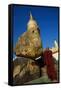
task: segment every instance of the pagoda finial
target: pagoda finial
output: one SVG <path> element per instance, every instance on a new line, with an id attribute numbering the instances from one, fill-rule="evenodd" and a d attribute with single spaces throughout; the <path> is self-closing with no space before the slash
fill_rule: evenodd
<path id="1" fill-rule="evenodd" d="M 55 39 L 54 44 L 55 45 L 53 46 L 58 47 L 57 41 Z"/>
<path id="2" fill-rule="evenodd" d="M 32 21 L 33 18 L 31 12 L 30 13 L 30 18 Z"/>

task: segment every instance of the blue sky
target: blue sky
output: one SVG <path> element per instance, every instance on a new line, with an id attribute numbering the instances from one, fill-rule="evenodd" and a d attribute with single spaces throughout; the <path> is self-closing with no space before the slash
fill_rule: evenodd
<path id="1" fill-rule="evenodd" d="M 57 40 L 58 43 L 58 8 L 56 7 L 41 7 L 43 6 L 39 7 L 35 7 L 29 6 L 30 7 L 26 6 L 20 6 L 16 5 L 18 6 L 14 5 L 13 8 L 13 14 L 12 12 L 13 18 L 13 42 L 14 48 L 19 36 L 21 36 L 21 34 L 27 30 L 27 24 L 29 20 L 29 16 L 31 11 L 33 17 L 36 21 L 40 29 L 40 36 L 42 40 L 42 42 L 43 48 L 50 47 L 54 46 L 53 45 L 54 40 Z"/>

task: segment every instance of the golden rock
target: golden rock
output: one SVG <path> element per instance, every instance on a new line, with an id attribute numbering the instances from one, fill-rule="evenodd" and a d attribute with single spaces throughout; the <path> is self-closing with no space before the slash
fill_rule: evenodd
<path id="1" fill-rule="evenodd" d="M 34 58 L 39 56 L 40 54 L 41 56 L 42 50 L 42 42 L 41 41 L 39 28 L 36 22 L 33 18 L 31 14 L 30 15 L 30 19 L 27 25 L 27 31 L 22 34 L 18 40 L 18 42 L 17 43 L 14 51 L 17 56 L 21 56 Z"/>

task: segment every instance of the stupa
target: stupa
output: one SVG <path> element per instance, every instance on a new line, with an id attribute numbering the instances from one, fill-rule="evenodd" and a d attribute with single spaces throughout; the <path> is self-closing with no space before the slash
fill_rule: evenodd
<path id="1" fill-rule="evenodd" d="M 40 36 L 40 31 L 36 21 L 34 20 L 31 13 L 30 14 L 30 18 L 27 24 L 27 31 L 22 34 L 19 38 L 16 44 L 15 50 L 14 51 L 17 57 L 18 56 L 22 56 L 26 57 L 35 58 L 41 55 L 42 51 L 42 44 Z"/>

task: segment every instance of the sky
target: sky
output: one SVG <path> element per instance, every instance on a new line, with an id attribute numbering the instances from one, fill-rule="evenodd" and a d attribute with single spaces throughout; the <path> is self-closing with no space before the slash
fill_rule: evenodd
<path id="1" fill-rule="evenodd" d="M 13 9 L 12 15 L 13 19 L 12 18 L 13 26 L 13 44 L 15 48 L 16 42 L 17 42 L 19 37 L 26 31 L 27 31 L 27 24 L 29 20 L 30 16 L 30 12 L 31 12 L 34 19 L 37 23 L 40 29 L 40 37 L 42 40 L 43 49 L 44 48 L 49 47 L 49 48 L 53 47 L 54 43 L 54 41 L 55 39 L 58 43 L 58 16 L 59 18 L 58 11 L 59 11 L 57 7 L 45 7 L 39 6 L 41 7 L 36 6 L 38 7 L 28 6 L 15 5 L 11 8 Z"/>

